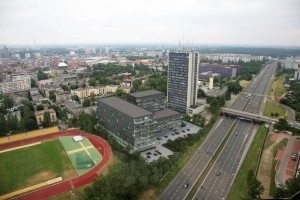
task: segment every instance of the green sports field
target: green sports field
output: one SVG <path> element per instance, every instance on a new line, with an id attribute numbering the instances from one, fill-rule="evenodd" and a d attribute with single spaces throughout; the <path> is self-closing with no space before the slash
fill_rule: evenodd
<path id="1" fill-rule="evenodd" d="M 101 161 L 102 157 L 101 155 L 90 142 L 87 138 L 83 137 L 83 141 L 76 142 L 74 141 L 72 136 L 63 136 L 65 137 L 60 137 L 59 139 L 65 150 L 70 159 L 78 174 L 80 175 L 87 172 L 88 171 L 95 165 L 96 165 Z M 83 163 L 81 166 L 79 163 L 81 160 Z"/>
<path id="2" fill-rule="evenodd" d="M 0 153 L 0 195 L 12 192 L 16 190 L 31 186 L 54 178 L 62 176 L 65 180 L 66 179 L 73 177 L 77 175 L 75 170 L 62 145 L 58 139 L 49 141 L 33 146 L 24 148 L 2 153 Z"/>

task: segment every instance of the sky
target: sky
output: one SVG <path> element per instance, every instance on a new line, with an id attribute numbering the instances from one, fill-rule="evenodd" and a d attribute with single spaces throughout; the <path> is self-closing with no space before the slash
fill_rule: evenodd
<path id="1" fill-rule="evenodd" d="M 137 43 L 172 43 L 177 44 L 181 39 L 181 43 L 208 44 L 243 45 L 300 46 L 300 0 L 171 0 L 51 0 L 0 0 L 0 44 L 31 44 L 35 41 L 37 45 L 42 44 L 66 44 Z"/>

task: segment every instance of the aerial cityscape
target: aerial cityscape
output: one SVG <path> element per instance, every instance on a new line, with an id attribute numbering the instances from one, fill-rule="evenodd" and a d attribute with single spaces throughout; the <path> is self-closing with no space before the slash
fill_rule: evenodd
<path id="1" fill-rule="evenodd" d="M 252 1 L 236 0 L 220 1 L 188 0 L 184 2 L 175 0 L 157 1 L 118 0 L 106 1 L 90 0 L 86 1 L 56 0 L 50 1 L 22 0 L 8 1 L 0 0 L 0 199 L 37 200 L 43 199 L 160 200 L 183 200 L 300 199 L 300 0 L 256 0 Z"/>

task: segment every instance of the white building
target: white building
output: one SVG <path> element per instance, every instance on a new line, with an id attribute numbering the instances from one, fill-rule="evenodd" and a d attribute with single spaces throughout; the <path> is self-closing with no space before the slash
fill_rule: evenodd
<path id="1" fill-rule="evenodd" d="M 31 56 L 30 53 L 25 53 L 25 57 L 26 59 L 30 59 Z"/>

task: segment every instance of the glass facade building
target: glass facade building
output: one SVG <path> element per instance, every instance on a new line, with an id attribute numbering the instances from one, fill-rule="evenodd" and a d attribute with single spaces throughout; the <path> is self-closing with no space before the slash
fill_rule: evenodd
<path id="1" fill-rule="evenodd" d="M 173 52 L 169 53 L 168 74 L 168 80 L 167 103 L 167 107 L 182 113 L 187 113 L 187 108 L 194 106 L 196 104 L 197 96 L 198 71 L 199 67 L 200 59 L 199 54 L 195 52 Z"/>

